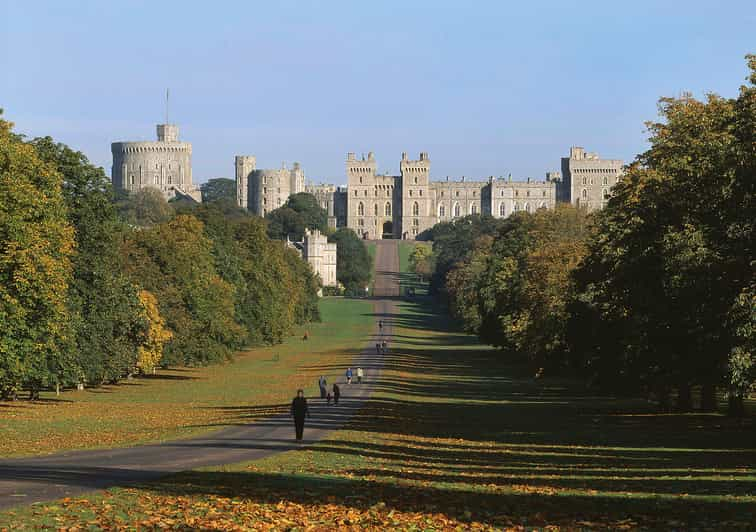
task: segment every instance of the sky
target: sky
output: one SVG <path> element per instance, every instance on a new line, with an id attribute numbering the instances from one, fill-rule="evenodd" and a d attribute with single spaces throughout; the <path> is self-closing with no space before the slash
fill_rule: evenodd
<path id="1" fill-rule="evenodd" d="M 379 171 L 397 174 L 402 151 L 417 159 L 420 151 L 429 152 L 432 178 L 484 178 L 490 175 L 542 179 L 547 171 L 556 170 L 572 144 L 628 162 L 647 147 L 644 121 L 657 119 L 657 99 L 690 91 L 698 98 L 709 92 L 734 97 L 747 74 L 744 55 L 756 52 L 756 2 L 750 1 L 518 1 L 268 1 L 74 1 L 0 0 L 0 107 L 20 132 L 32 137 L 49 135 L 81 151 L 111 174 L 110 142 L 155 139 L 155 124 L 165 121 L 165 91 L 170 88 L 169 120 L 179 125 L 181 139 L 193 143 L 193 177 L 197 184 L 216 177 L 234 178 L 234 155 L 256 155 L 258 168 L 278 168 L 284 162 L 300 161 L 310 181 L 344 184 L 346 152 L 375 152 Z"/>

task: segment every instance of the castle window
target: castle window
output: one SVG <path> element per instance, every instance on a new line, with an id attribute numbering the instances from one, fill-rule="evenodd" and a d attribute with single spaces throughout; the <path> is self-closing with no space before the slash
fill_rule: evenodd
<path id="1" fill-rule="evenodd" d="M 416 175 L 414 178 L 414 184 L 417 184 L 418 183 L 418 179 Z"/>
<path id="2" fill-rule="evenodd" d="M 439 217 L 443 218 L 444 216 L 445 218 L 445 207 L 443 204 L 439 206 Z"/>
<path id="3" fill-rule="evenodd" d="M 587 177 L 583 177 L 582 179 L 582 183 L 583 185 L 587 185 Z"/>
<path id="4" fill-rule="evenodd" d="M 364 205 L 361 201 L 358 205 L 357 214 L 360 216 L 364 216 Z"/>
<path id="5" fill-rule="evenodd" d="M 608 200 L 610 195 L 608 189 L 603 189 L 602 193 L 604 200 Z"/>
<path id="6" fill-rule="evenodd" d="M 545 197 L 546 195 L 546 190 L 543 190 L 542 192 L 542 196 Z"/>
<path id="7" fill-rule="evenodd" d="M 421 188 L 419 191 L 419 195 L 422 196 L 423 194 L 423 192 Z"/>
<path id="8" fill-rule="evenodd" d="M 360 227 L 364 227 L 364 219 L 360 218 L 359 220 L 358 218 L 358 224 Z"/>
<path id="9" fill-rule="evenodd" d="M 355 197 L 356 196 L 358 195 L 358 191 L 356 189 L 354 192 Z"/>
<path id="10" fill-rule="evenodd" d="M 459 197 L 459 193 L 460 194 L 458 190 L 456 191 L 455 192 L 455 196 L 458 197 Z"/>
<path id="11" fill-rule="evenodd" d="M 391 216 L 391 204 L 387 202 L 385 205 L 384 212 L 385 216 Z"/>
<path id="12" fill-rule="evenodd" d="M 267 194 L 267 188 L 265 187 L 263 187 L 263 194 Z"/>
<path id="13" fill-rule="evenodd" d="M 440 194 L 441 197 L 444 197 L 444 191 L 441 191 Z"/>
<path id="14" fill-rule="evenodd" d="M 587 198 L 587 190 L 585 189 L 583 189 L 581 194 L 582 198 Z"/>
<path id="15" fill-rule="evenodd" d="M 604 177 L 603 180 L 603 185 L 608 185 L 608 177 Z"/>
<path id="16" fill-rule="evenodd" d="M 418 226 L 419 224 L 419 220 L 417 219 L 413 219 L 413 226 Z"/>
<path id="17" fill-rule="evenodd" d="M 530 197 L 530 190 L 526 191 L 526 196 L 529 197 Z"/>
<path id="18" fill-rule="evenodd" d="M 170 175 L 168 175 L 168 178 L 167 182 L 168 184 L 172 184 L 172 176 Z"/>
<path id="19" fill-rule="evenodd" d="M 515 190 L 515 196 L 518 197 L 519 195 L 519 191 L 517 190 Z"/>
<path id="20" fill-rule="evenodd" d="M 531 208 L 529 204 L 530 203 L 525 203 L 525 211 L 529 213 L 531 212 Z"/>
<path id="21" fill-rule="evenodd" d="M 419 216 L 419 204 L 416 202 L 413 203 L 412 212 L 413 216 Z"/>
<path id="22" fill-rule="evenodd" d="M 277 188 L 277 193 L 280 194 L 281 192 L 281 188 Z"/>
<path id="23" fill-rule="evenodd" d="M 386 195 L 389 196 L 391 195 L 391 190 L 389 189 L 386 190 Z"/>
<path id="24" fill-rule="evenodd" d="M 471 209 L 471 213 L 472 215 L 476 215 L 477 213 L 477 206 L 476 204 L 472 204 Z"/>
<path id="25" fill-rule="evenodd" d="M 460 216 L 460 206 L 457 202 L 454 206 L 454 217 L 457 218 Z"/>
<path id="26" fill-rule="evenodd" d="M 504 192 L 503 188 L 500 192 L 500 196 L 503 197 L 504 197 Z"/>
<path id="27" fill-rule="evenodd" d="M 360 176 L 359 179 L 360 184 L 364 183 L 363 182 L 363 178 L 364 177 Z"/>
<path id="28" fill-rule="evenodd" d="M 368 190 L 365 190 L 364 193 L 365 196 L 368 196 Z"/>
<path id="29" fill-rule="evenodd" d="M 267 198 L 263 198 L 263 205 L 266 205 L 267 203 Z"/>
<path id="30" fill-rule="evenodd" d="M 378 206 L 376 203 L 374 206 L 374 216 L 378 216 Z"/>
<path id="31" fill-rule="evenodd" d="M 475 191 L 473 191 L 473 197 L 476 197 L 477 192 Z"/>
<path id="32" fill-rule="evenodd" d="M 413 196 L 413 190 L 410 189 L 409 192 L 409 196 Z"/>
<path id="33" fill-rule="evenodd" d="M 499 214 L 502 218 L 503 217 L 506 215 L 505 203 L 503 202 L 501 203 L 500 204 L 499 210 Z"/>

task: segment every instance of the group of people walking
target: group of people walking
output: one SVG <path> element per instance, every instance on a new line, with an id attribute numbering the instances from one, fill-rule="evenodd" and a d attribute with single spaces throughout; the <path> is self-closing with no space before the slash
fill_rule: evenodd
<path id="1" fill-rule="evenodd" d="M 290 415 L 294 418 L 296 439 L 302 441 L 305 419 L 310 417 L 309 408 L 303 390 L 299 389 L 296 397 L 292 400 Z M 337 383 L 332 384 L 331 390 L 328 389 L 328 384 L 325 376 L 321 375 L 318 380 L 318 384 L 320 393 L 320 398 L 326 400 L 327 405 L 333 404 L 337 405 L 341 396 L 341 390 Z M 345 374 L 347 384 L 351 385 L 356 372 L 357 385 L 361 384 L 365 376 L 364 371 L 362 367 L 357 367 L 355 372 L 350 366 L 346 371 Z M 387 343 L 384 339 L 382 342 L 376 343 L 376 348 L 377 354 L 387 353 Z M 382 335 L 383 325 L 383 320 L 379 320 L 378 325 Z M 307 340 L 310 334 L 306 333 L 302 340 Z"/>

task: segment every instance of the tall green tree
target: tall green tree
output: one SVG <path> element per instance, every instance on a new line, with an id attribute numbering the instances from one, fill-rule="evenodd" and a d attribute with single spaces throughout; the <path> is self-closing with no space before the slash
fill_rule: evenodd
<path id="1" fill-rule="evenodd" d="M 0 324 L 0 397 L 14 398 L 22 386 L 27 386 L 33 399 L 42 388 L 69 379 L 72 363 L 66 356 L 70 339 L 70 322 L 66 299 L 71 278 L 71 258 L 75 247 L 73 227 L 69 224 L 62 192 L 62 178 L 54 166 L 43 161 L 35 149 L 13 133 L 11 123 L 0 119 Z"/>
<path id="2" fill-rule="evenodd" d="M 148 227 L 167 222 L 174 214 L 174 207 L 166 201 L 161 191 L 156 188 L 150 187 L 144 187 L 132 193 L 119 192 L 118 195 L 117 207 L 121 217 L 125 222 L 133 226 Z"/>
<path id="3" fill-rule="evenodd" d="M 135 370 L 139 348 L 147 332 L 147 325 L 138 296 L 138 288 L 124 273 L 119 250 L 124 228 L 117 215 L 110 183 L 102 168 L 93 166 L 82 153 L 73 150 L 64 144 L 56 143 L 49 136 L 31 141 L 43 160 L 53 165 L 63 178 L 63 195 L 67 208 L 68 220 L 74 228 L 77 246 L 73 261 L 73 278 L 69 288 L 68 300 L 72 318 L 74 337 L 72 358 L 76 360 L 82 381 L 94 384 L 117 381 Z"/>
<path id="4" fill-rule="evenodd" d="M 226 178 L 213 178 L 200 185 L 200 189 L 203 203 L 216 202 L 214 201 L 224 200 L 229 202 L 236 203 L 236 183 L 234 180 Z"/>
<path id="5" fill-rule="evenodd" d="M 756 108 L 756 59 L 749 55 L 750 84 L 742 87 L 738 98 L 728 99 L 711 94 L 703 102 L 686 95 L 681 98 L 663 98 L 660 103 L 661 122 L 649 124 L 651 148 L 637 159 L 615 190 L 607 208 L 597 218 L 598 231 L 583 266 L 576 272 L 583 307 L 576 309 L 575 329 L 583 339 L 581 346 L 606 378 L 633 386 L 653 388 L 664 398 L 673 387 L 677 392 L 677 409 L 684 411 L 691 409 L 691 387 L 702 385 L 704 409 L 714 408 L 714 388 L 727 383 L 728 359 L 742 341 L 728 318 L 739 295 L 748 290 L 754 276 L 754 197 L 756 160 L 754 144 Z"/>
<path id="6" fill-rule="evenodd" d="M 373 263 L 363 241 L 350 229 L 342 227 L 328 237 L 329 242 L 335 242 L 337 246 L 337 279 L 344 287 L 347 294 L 352 295 L 364 295 L 365 289 L 370 281 Z"/>
<path id="7" fill-rule="evenodd" d="M 328 221 L 327 212 L 318 204 L 317 199 L 310 193 L 298 193 L 290 196 L 283 206 L 270 212 L 265 216 L 269 224 L 268 233 L 271 238 L 281 240 L 288 238 L 293 241 L 302 241 L 306 229 L 316 229 L 325 234 L 328 230 Z"/>

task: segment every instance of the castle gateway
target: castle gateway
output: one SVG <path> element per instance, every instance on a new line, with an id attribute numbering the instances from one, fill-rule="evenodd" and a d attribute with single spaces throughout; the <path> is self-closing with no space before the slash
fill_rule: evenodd
<path id="1" fill-rule="evenodd" d="M 590 209 L 603 207 L 610 188 L 621 176 L 621 161 L 603 161 L 595 154 L 586 155 L 582 148 L 572 148 L 570 158 L 565 158 L 562 165 L 570 181 L 564 184 L 560 172 L 548 172 L 544 181 L 519 181 L 491 177 L 484 181 L 452 180 L 430 181 L 430 157 L 423 151 L 416 160 L 410 160 L 405 152 L 401 155 L 399 176 L 379 174 L 373 152 L 358 159 L 353 152 L 348 153 L 346 163 L 347 186 L 323 185 L 306 185 L 303 171 L 297 162 L 292 169 L 256 170 L 254 157 L 236 156 L 237 204 L 261 216 L 285 203 L 289 195 L 304 192 L 314 195 L 328 214 L 330 227 L 348 227 L 365 239 L 395 238 L 412 240 L 437 223 L 475 214 L 485 214 L 502 219 L 518 211 L 533 212 L 539 209 L 553 208 L 558 200 L 586 206 Z M 597 177 L 585 183 L 595 183 L 594 187 L 576 183 L 573 174 L 582 174 L 594 173 Z M 594 201 L 586 202 L 586 195 Z"/>

